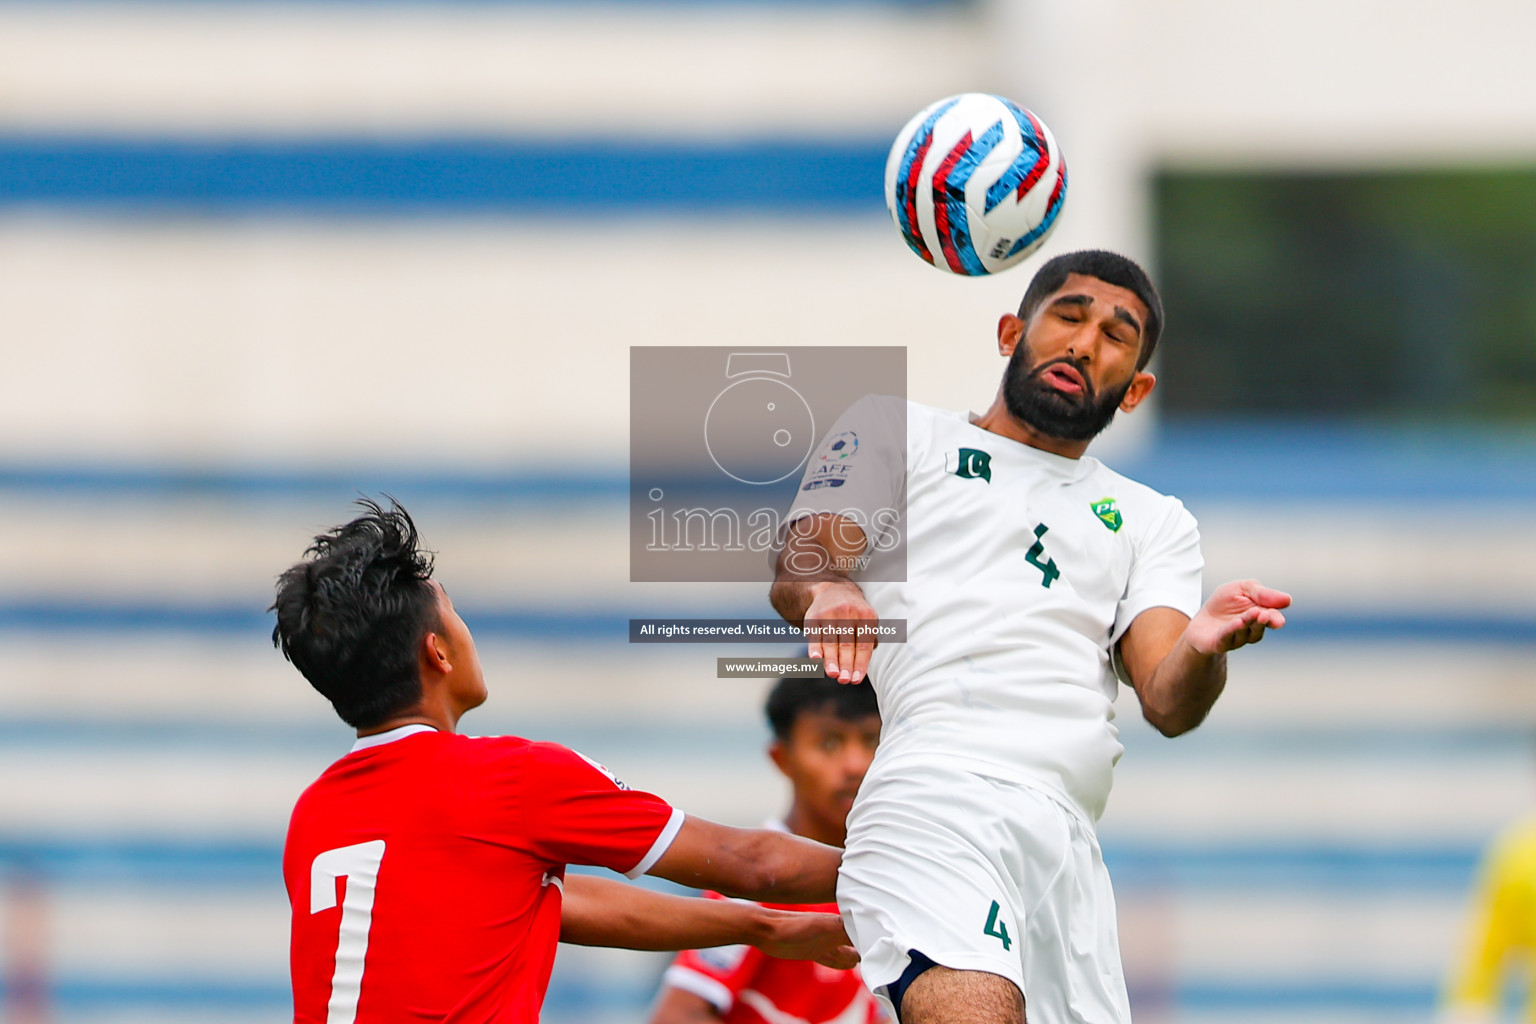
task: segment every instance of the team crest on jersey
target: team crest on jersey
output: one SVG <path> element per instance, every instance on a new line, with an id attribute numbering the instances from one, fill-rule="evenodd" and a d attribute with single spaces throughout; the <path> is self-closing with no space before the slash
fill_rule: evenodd
<path id="1" fill-rule="evenodd" d="M 1116 499 L 1106 497 L 1089 503 L 1095 515 L 1113 532 L 1118 532 L 1123 525 L 1123 518 L 1121 512 L 1115 507 Z"/>
<path id="2" fill-rule="evenodd" d="M 606 777 L 620 790 L 630 790 L 629 786 L 615 776 L 611 771 L 601 764 L 583 754 L 578 751 L 571 751 L 599 772 Z"/>
<path id="3" fill-rule="evenodd" d="M 945 472 L 967 479 L 981 478 L 989 483 L 991 479 L 990 454 L 981 450 L 963 447 L 952 453 L 945 453 Z"/>

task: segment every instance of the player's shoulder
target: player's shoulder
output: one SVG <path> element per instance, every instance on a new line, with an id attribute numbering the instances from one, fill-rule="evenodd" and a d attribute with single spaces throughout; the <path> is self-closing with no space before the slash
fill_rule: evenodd
<path id="1" fill-rule="evenodd" d="M 621 791 L 631 789 L 612 770 L 597 760 L 569 747 L 557 743 L 545 741 L 526 741 L 528 744 L 525 759 L 530 771 L 562 776 L 573 781 L 597 782 L 599 776 Z"/>
<path id="2" fill-rule="evenodd" d="M 872 421 L 892 425 L 933 425 L 947 423 L 968 423 L 967 414 L 926 405 L 904 396 L 885 394 L 866 394 L 850 404 L 842 415 L 844 420 Z"/>
<path id="3" fill-rule="evenodd" d="M 921 407 L 901 396 L 882 394 L 866 394 L 852 402 L 839 417 L 834 432 L 852 430 L 867 434 L 869 440 L 886 438 L 905 441 L 905 427 Z"/>
<path id="4" fill-rule="evenodd" d="M 901 417 L 917 404 L 903 396 L 877 393 L 868 393 L 854 400 L 847 408 L 847 412 Z"/>
<path id="5" fill-rule="evenodd" d="M 436 742 L 424 749 L 445 757 L 468 759 L 484 758 L 488 759 L 525 756 L 530 749 L 537 745 L 534 741 L 513 735 L 477 736 L 446 732 L 438 732 L 434 738 Z"/>
<path id="6" fill-rule="evenodd" d="M 598 761 L 559 743 L 535 740 L 513 735 L 485 736 L 442 734 L 440 741 L 420 748 L 421 759 L 414 762 L 411 774 L 426 778 L 473 780 L 474 784 L 464 790 L 500 790 L 508 786 L 546 792 L 571 790 L 596 791 L 612 787 L 626 791 L 629 787 Z"/>
<path id="7" fill-rule="evenodd" d="M 331 772 L 401 771 L 435 777 L 447 773 L 465 773 L 463 777 L 476 777 L 494 767 L 513 769 L 522 767 L 535 743 L 519 736 L 472 736 L 449 732 L 438 731 L 416 735 L 378 746 L 355 750 L 332 766 Z"/>
<path id="8" fill-rule="evenodd" d="M 385 806 L 444 791 L 445 784 L 454 793 L 468 793 L 473 787 L 458 786 L 459 780 L 472 779 L 488 785 L 520 770 L 521 752 L 529 742 L 516 737 L 474 738 L 440 730 L 422 729 L 403 736 L 362 737 L 353 749 L 330 764 L 297 798 L 290 820 L 291 826 L 310 819 L 326 820 L 334 816 L 335 807 Z"/>
<path id="9" fill-rule="evenodd" d="M 920 424 L 929 429 L 968 425 L 970 421 L 967 413 L 930 406 L 910 399 L 898 399 L 892 398 L 886 407 L 890 414 L 904 416 L 909 424 Z"/>
<path id="10" fill-rule="evenodd" d="M 952 451 L 986 442 L 978 434 L 970 413 L 936 407 L 909 400 L 903 400 L 900 415 L 904 417 L 903 425 L 907 439 L 909 468 L 914 469 L 923 466 L 945 469 L 945 459 L 937 457 L 937 452 Z"/>

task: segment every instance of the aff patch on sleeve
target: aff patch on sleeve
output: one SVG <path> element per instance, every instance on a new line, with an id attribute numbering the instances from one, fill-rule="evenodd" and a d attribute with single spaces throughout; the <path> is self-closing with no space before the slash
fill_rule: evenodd
<path id="1" fill-rule="evenodd" d="M 859 447 L 859 440 L 855 431 L 845 430 L 830 436 L 824 441 L 817 454 L 817 461 L 821 463 L 845 463 L 857 454 Z"/>

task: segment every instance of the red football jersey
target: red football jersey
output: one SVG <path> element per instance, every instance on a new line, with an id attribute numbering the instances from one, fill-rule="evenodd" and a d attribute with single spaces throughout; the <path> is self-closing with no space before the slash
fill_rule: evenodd
<path id="1" fill-rule="evenodd" d="M 664 982 L 702 997 L 714 1007 L 725 1024 L 875 1024 L 883 1019 L 883 1013 L 856 970 L 835 970 L 810 961 L 781 960 L 750 946 L 740 945 L 681 952 L 665 973 Z M 838 913 L 836 904 L 820 905 L 763 905 L 787 910 Z M 787 832 L 781 824 L 772 821 L 767 825 Z M 709 898 L 724 899 L 717 893 L 705 893 Z"/>
<path id="2" fill-rule="evenodd" d="M 296 1024 L 392 1024 L 409 1021 L 454 1024 L 534 1024 L 538 1018 L 558 943 L 564 870 L 567 863 L 600 865 L 638 878 L 661 856 L 682 825 L 683 815 L 654 795 L 629 790 L 599 765 L 564 747 L 511 737 L 469 738 L 417 725 L 363 739 L 304 792 L 291 815 L 283 869 L 292 909 L 291 964 Z"/>

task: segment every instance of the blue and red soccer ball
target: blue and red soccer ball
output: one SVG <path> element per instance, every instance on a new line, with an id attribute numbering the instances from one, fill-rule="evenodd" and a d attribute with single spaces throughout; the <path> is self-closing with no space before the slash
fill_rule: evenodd
<path id="1" fill-rule="evenodd" d="M 982 276 L 1010 268 L 1039 248 L 1059 218 L 1067 190 L 1066 165 L 1050 130 L 1033 113 L 1002 97 L 971 92 L 940 100 L 916 114 L 899 133 L 887 161 L 885 180 L 887 206 L 907 245 L 920 257 L 941 270 L 965 276 Z"/>

